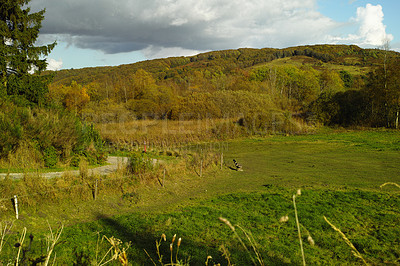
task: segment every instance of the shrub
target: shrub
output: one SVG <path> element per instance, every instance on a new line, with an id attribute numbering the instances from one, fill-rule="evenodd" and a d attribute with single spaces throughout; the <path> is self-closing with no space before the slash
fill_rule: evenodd
<path id="1" fill-rule="evenodd" d="M 143 174 L 147 172 L 145 171 L 151 170 L 153 169 L 153 165 L 151 160 L 147 155 L 146 153 L 138 152 L 132 152 L 129 157 L 127 168 L 128 173 L 133 174 Z"/>
<path id="2" fill-rule="evenodd" d="M 75 154 L 74 153 L 74 157 L 73 155 L 70 161 L 70 165 L 74 167 L 78 167 L 80 163 L 81 159 L 81 157 L 79 155 Z"/>
<path id="3" fill-rule="evenodd" d="M 27 107 L 19 106 L 0 98 L 0 140 L 0 159 L 6 161 L 10 161 L 14 158 L 18 158 L 25 154 L 30 154 L 33 156 L 25 156 L 23 162 L 29 160 L 35 163 L 31 167 L 39 167 L 43 162 L 46 167 L 54 167 L 60 159 L 67 160 L 76 155 L 88 157 L 88 161 L 92 164 L 104 163 L 106 156 L 101 136 L 92 125 L 87 125 L 81 122 L 80 119 L 73 114 L 64 110 L 55 108 L 49 108 Z"/>
<path id="4" fill-rule="evenodd" d="M 43 158 L 45 167 L 47 167 L 51 168 L 55 166 L 58 162 L 58 155 L 57 150 L 52 146 L 48 146 L 43 152 Z"/>
<path id="5" fill-rule="evenodd" d="M 34 143 L 25 141 L 21 141 L 17 146 L 14 151 L 9 153 L 7 157 L 7 161 L 8 167 L 14 168 L 31 169 L 38 168 L 43 166 L 42 155 Z"/>
<path id="6" fill-rule="evenodd" d="M 81 123 L 77 123 L 77 135 L 78 133 L 77 143 L 74 148 L 73 151 L 76 155 L 85 157 L 91 165 L 96 164 L 101 164 L 105 162 L 107 157 L 106 154 L 103 141 L 98 131 L 94 128 L 93 124 L 89 125 L 79 122 Z"/>
<path id="7" fill-rule="evenodd" d="M 281 112 L 270 110 L 271 111 L 254 112 L 250 112 L 238 121 L 238 124 L 244 127 L 246 131 L 250 134 L 261 134 L 290 133 L 292 134 L 301 132 L 305 130 L 293 117 L 291 112 Z"/>

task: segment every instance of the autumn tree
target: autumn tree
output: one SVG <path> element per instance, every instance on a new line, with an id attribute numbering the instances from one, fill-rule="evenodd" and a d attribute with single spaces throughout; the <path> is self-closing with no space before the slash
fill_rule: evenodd
<path id="1" fill-rule="evenodd" d="M 138 69 L 135 73 L 133 77 L 134 85 L 134 97 L 135 99 L 139 99 L 143 97 L 155 84 L 155 81 L 151 74 L 142 69 Z"/>
<path id="2" fill-rule="evenodd" d="M 65 88 L 64 104 L 67 109 L 73 111 L 77 114 L 81 114 L 84 107 L 90 100 L 90 98 L 86 91 L 86 88 L 78 84 L 74 81 L 73 81 L 71 85 Z"/>
<path id="3" fill-rule="evenodd" d="M 400 69 L 398 59 L 397 62 L 391 62 L 386 64 L 382 67 L 371 73 L 368 78 L 367 91 L 370 97 L 371 113 L 371 120 L 374 125 L 378 126 L 382 126 L 395 128 L 399 128 L 400 96 Z"/>
<path id="4" fill-rule="evenodd" d="M 340 72 L 340 74 L 335 71 L 327 70 L 329 69 L 325 69 L 321 72 L 320 79 L 320 87 L 321 93 L 325 93 L 329 95 L 333 95 L 335 93 L 342 91 L 344 91 L 345 85 L 345 84 L 341 76 L 341 75 L 346 79 L 346 87 L 350 89 L 350 77 L 352 76 L 349 76 L 348 72 L 344 71 Z M 347 87 L 348 84 L 349 87 Z"/>
<path id="5" fill-rule="evenodd" d="M 34 46 L 39 34 L 41 23 L 44 18 L 45 9 L 41 11 L 31 14 L 30 9 L 27 5 L 31 0 L 0 0 L 0 90 L 1 96 L 9 95 L 15 98 L 21 98 L 35 104 L 41 104 L 44 100 L 44 96 L 48 90 L 47 86 L 49 81 L 49 76 L 39 76 L 40 72 L 46 69 L 47 63 L 43 57 L 48 55 L 55 45 L 55 43 L 42 46 Z M 34 71 L 36 75 L 31 74 Z"/>

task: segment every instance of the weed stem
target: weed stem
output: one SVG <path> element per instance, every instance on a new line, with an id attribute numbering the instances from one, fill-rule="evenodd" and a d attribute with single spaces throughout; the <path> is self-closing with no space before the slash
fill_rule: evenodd
<path id="1" fill-rule="evenodd" d="M 302 241 L 301 234 L 300 226 L 298 218 L 297 210 L 295 201 L 296 195 L 293 195 L 293 202 L 295 213 L 296 222 L 297 226 L 299 239 L 301 252 L 302 255 L 303 265 L 306 265 L 304 252 L 303 245 Z"/>

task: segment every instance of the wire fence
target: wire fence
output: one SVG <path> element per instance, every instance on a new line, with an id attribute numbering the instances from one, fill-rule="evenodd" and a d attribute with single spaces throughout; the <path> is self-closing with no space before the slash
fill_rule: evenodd
<path id="1" fill-rule="evenodd" d="M 73 197 L 74 193 L 78 193 L 78 198 L 92 198 L 94 201 L 103 189 L 105 194 L 116 190 L 123 185 L 127 184 L 126 180 L 132 181 L 142 177 L 139 175 L 127 174 L 126 169 L 122 169 L 118 163 L 118 167 L 112 172 L 121 171 L 125 172 L 118 175 L 101 174 L 91 171 L 91 169 L 73 174 L 68 177 L 68 172 L 55 178 L 48 178 L 38 173 L 33 173 L 35 179 L 29 181 L 29 175 L 25 175 L 18 179 L 21 187 L 18 189 L 18 183 L 13 186 L 14 192 L 8 190 L 7 197 L 1 196 L 0 203 L 4 204 L 6 202 L 12 203 L 15 211 L 17 212 L 17 206 L 16 202 L 19 198 L 19 205 L 29 204 L 26 199 L 31 198 L 36 205 L 39 200 L 48 199 L 63 199 L 63 197 Z M 203 167 L 205 170 L 210 162 L 206 163 L 204 156 L 200 156 L 195 161 L 193 157 L 193 170 L 198 176 L 202 177 L 203 173 Z M 152 172 L 154 178 L 164 189 L 165 181 L 166 169 L 164 168 L 160 171 Z M 197 145 L 192 149 L 201 151 L 199 153 L 204 155 L 204 150 L 216 150 L 215 147 L 207 145 Z M 222 151 L 226 149 L 226 147 L 218 147 L 221 151 L 220 156 L 214 158 L 217 164 L 222 169 L 224 157 Z M 60 194 L 65 192 L 70 194 L 66 196 L 62 195 L 55 196 L 59 193 Z M 66 183 L 57 183 L 58 180 L 64 180 Z M 17 179 L 10 178 L 11 183 Z M 3 189 L 8 185 L 3 183 Z M 48 188 L 51 186 L 61 186 L 59 187 Z M 127 188 L 127 191 L 134 187 Z M 30 184 L 25 184 L 26 180 Z M 4 182 L 5 178 L 1 182 Z M 118 184 L 115 182 L 121 182 Z"/>
<path id="2" fill-rule="evenodd" d="M 100 182 L 105 183 L 113 181 L 126 179 L 129 178 L 133 178 L 129 176 L 125 176 L 125 177 L 114 178 L 110 179 L 104 179 L 100 178 L 93 181 L 86 181 L 86 183 L 85 184 L 81 184 L 71 185 L 67 187 L 60 188 L 43 191 L 39 192 L 35 192 L 24 195 L 18 195 L 17 194 L 18 198 L 22 198 L 35 197 L 35 196 L 48 194 L 58 192 L 69 190 L 80 187 L 86 187 L 91 188 L 90 184 L 94 187 Z M 0 202 L 5 201 L 9 201 L 13 198 L 8 197 L 6 198 L 0 198 Z"/>

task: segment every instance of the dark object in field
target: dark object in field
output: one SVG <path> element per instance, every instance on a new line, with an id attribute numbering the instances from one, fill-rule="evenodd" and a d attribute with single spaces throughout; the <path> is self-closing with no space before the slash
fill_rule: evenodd
<path id="1" fill-rule="evenodd" d="M 242 168 L 242 167 L 234 158 L 233 161 L 235 165 L 237 171 L 243 171 Z"/>

